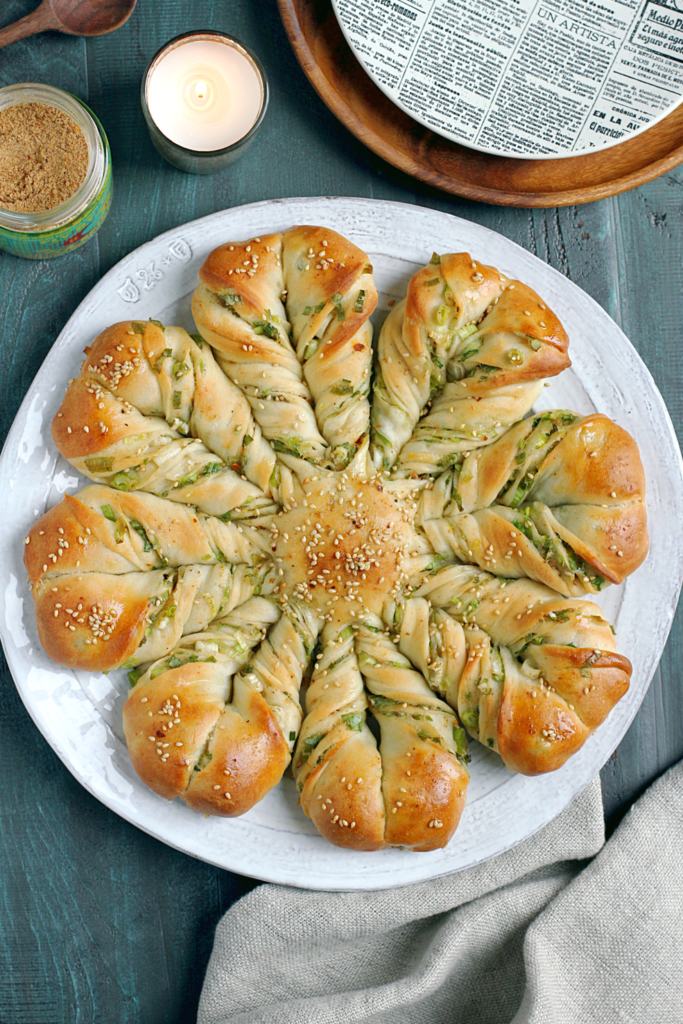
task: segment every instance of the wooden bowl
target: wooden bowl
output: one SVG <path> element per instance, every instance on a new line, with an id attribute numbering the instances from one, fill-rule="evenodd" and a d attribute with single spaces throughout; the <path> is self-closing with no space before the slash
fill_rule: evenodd
<path id="1" fill-rule="evenodd" d="M 639 136 L 607 150 L 563 159 L 539 160 L 498 157 L 472 150 L 439 136 L 413 120 L 380 91 L 355 58 L 342 33 L 329 0 L 278 0 L 282 20 L 296 56 L 309 80 L 327 106 L 357 138 L 390 164 L 430 185 L 473 200 L 502 205 L 526 207 L 554 207 L 589 202 L 629 190 L 656 178 L 683 161 L 683 104 L 662 121 Z"/>

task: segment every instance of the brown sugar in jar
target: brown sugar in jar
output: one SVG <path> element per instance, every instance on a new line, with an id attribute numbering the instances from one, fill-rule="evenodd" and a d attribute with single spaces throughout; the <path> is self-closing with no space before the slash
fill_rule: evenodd
<path id="1" fill-rule="evenodd" d="M 15 104 L 0 111 L 0 207 L 17 212 L 36 213 L 52 210 L 70 198 L 85 179 L 89 161 L 88 145 L 82 131 L 71 116 L 53 106 L 37 102 Z"/>

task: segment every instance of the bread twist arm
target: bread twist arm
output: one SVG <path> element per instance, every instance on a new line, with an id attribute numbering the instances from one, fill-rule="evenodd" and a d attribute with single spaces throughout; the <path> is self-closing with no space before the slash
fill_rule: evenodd
<path id="1" fill-rule="evenodd" d="M 85 476 L 123 491 L 143 490 L 183 503 L 197 505 L 210 514 L 243 518 L 273 511 L 287 481 L 274 487 L 272 480 L 277 458 L 251 416 L 246 400 L 219 369 L 207 344 L 193 339 L 183 329 L 149 323 L 125 322 L 110 327 L 95 340 L 77 378 L 70 385 L 51 428 L 58 450 Z"/>
<path id="2" fill-rule="evenodd" d="M 503 580 L 470 566 L 449 566 L 430 578 L 415 594 L 430 604 L 428 630 L 434 630 L 436 653 L 454 666 L 462 664 L 462 636 L 456 628 L 443 629 L 444 613 L 462 626 L 467 652 L 464 668 L 449 679 L 443 676 L 439 688 L 459 714 L 470 735 L 498 751 L 509 769 L 531 775 L 554 770 L 575 753 L 628 689 L 631 671 L 630 661 L 615 653 L 614 634 L 597 605 L 583 600 L 566 600 L 541 584 L 527 580 Z M 397 615 L 396 606 L 388 606 L 388 614 L 404 645 L 419 642 L 411 636 L 414 614 Z M 422 634 L 426 627 L 422 608 Z"/>
<path id="3" fill-rule="evenodd" d="M 570 364 L 567 353 L 568 340 L 557 318 L 530 288 L 518 282 L 510 282 L 497 269 L 478 264 L 466 253 L 437 256 L 411 279 L 405 304 L 395 306 L 379 334 L 379 361 L 372 412 L 372 436 L 375 464 L 389 470 L 395 463 L 400 471 L 434 475 L 458 460 L 462 453 L 489 443 L 529 410 L 539 393 L 542 379 L 558 373 Z M 430 411 L 420 419 L 430 402 Z"/>
<path id="4" fill-rule="evenodd" d="M 437 553 L 477 565 L 501 577 L 529 576 L 567 596 L 599 591 L 608 583 L 619 583 L 644 560 L 648 544 L 644 498 L 645 480 L 638 450 L 631 436 L 602 414 L 581 417 L 565 410 L 552 410 L 524 420 L 487 448 L 472 453 L 438 480 L 431 492 L 424 492 L 418 522 Z"/>
<path id="5" fill-rule="evenodd" d="M 306 711 L 294 756 L 293 769 L 302 808 L 324 838 L 338 846 L 362 850 L 374 850 L 384 847 L 384 806 L 381 788 L 382 765 L 376 742 L 366 722 L 367 699 L 355 651 L 355 629 L 349 625 L 340 630 L 336 625 L 325 624 L 322 634 L 322 649 L 306 694 Z"/>
<path id="6" fill-rule="evenodd" d="M 290 600 L 283 615 L 243 672 L 249 684 L 261 692 L 277 721 L 288 747 L 288 762 L 301 726 L 302 714 L 299 698 L 299 694 L 304 672 L 314 650 L 322 622 L 313 609 L 302 601 Z"/>
<path id="7" fill-rule="evenodd" d="M 186 637 L 165 660 L 153 663 L 134 685 L 123 711 L 124 730 L 132 762 L 139 776 L 152 789 L 169 800 L 179 795 L 195 810 L 232 817 L 245 812 L 279 781 L 288 759 L 288 747 L 266 701 L 259 692 L 239 675 L 235 676 L 281 613 L 272 602 L 254 597 L 228 615 L 212 623 L 208 630 Z"/>
<path id="8" fill-rule="evenodd" d="M 273 601 L 254 597 L 212 623 L 206 631 L 186 637 L 170 656 L 150 666 L 138 680 L 124 708 L 124 729 L 133 765 L 145 784 L 169 800 L 180 795 L 190 807 L 203 813 L 234 816 L 244 813 L 279 781 L 290 759 L 302 717 L 298 696 L 303 673 L 321 624 L 308 610 L 293 604 L 284 615 Z"/>
<path id="9" fill-rule="evenodd" d="M 32 587 L 40 640 L 50 658 L 74 668 L 106 671 L 124 664 L 129 667 L 164 656 L 179 640 L 182 634 L 204 628 L 214 617 L 276 580 L 270 562 L 266 561 L 239 525 L 224 522 L 145 493 L 124 493 L 93 484 L 74 496 L 67 496 L 40 519 L 29 532 L 23 555 Z"/>
<path id="10" fill-rule="evenodd" d="M 367 255 L 334 231 L 312 227 L 296 227 L 280 235 L 263 236 L 241 243 L 229 243 L 212 252 L 200 271 L 200 283 L 193 298 L 193 314 L 201 335 L 216 349 L 221 367 L 242 388 L 264 433 L 278 452 L 320 465 L 329 459 L 337 469 L 348 465 L 367 436 L 369 417 L 369 373 L 372 355 L 368 319 L 378 300 Z"/>
<path id="11" fill-rule="evenodd" d="M 380 727 L 380 750 L 383 765 L 382 786 L 386 812 L 385 843 L 420 850 L 429 850 L 445 846 L 457 827 L 462 813 L 469 776 L 465 763 L 468 759 L 464 730 L 449 707 L 433 693 L 421 675 L 397 649 L 390 637 L 380 630 L 381 620 L 361 623 L 357 644 L 359 665 L 369 692 L 368 698 L 372 712 Z"/>
<path id="12" fill-rule="evenodd" d="M 444 846 L 453 835 L 463 808 L 467 781 L 465 736 L 450 708 L 438 699 L 386 635 L 379 617 L 368 617 L 366 622 L 340 629 L 327 625 L 323 632 L 323 649 L 306 696 L 306 713 L 293 764 L 303 809 L 326 839 L 342 847 L 369 850 L 395 845 L 424 851 Z M 368 712 L 378 722 L 381 736 L 378 747 L 367 721 Z"/>

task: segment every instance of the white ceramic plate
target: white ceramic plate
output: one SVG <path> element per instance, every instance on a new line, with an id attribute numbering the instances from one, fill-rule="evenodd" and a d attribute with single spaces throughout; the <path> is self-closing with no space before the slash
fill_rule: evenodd
<path id="1" fill-rule="evenodd" d="M 264 202 L 218 213 L 159 236 L 126 257 L 99 282 L 69 320 L 27 393 L 0 457 L 0 490 L 4 497 L 6 527 L 0 537 L 0 632 L 12 674 L 29 713 L 58 756 L 88 791 L 125 819 L 177 849 L 227 869 L 260 879 L 317 889 L 372 889 L 406 884 L 468 867 L 510 848 L 553 819 L 596 774 L 622 738 L 641 703 L 664 646 L 675 609 L 683 571 L 683 536 L 670 525 L 683 522 L 683 468 L 670 418 L 650 374 L 625 336 L 596 303 L 567 279 L 504 237 L 464 220 L 407 205 L 350 198 L 315 198 Z M 63 669 L 47 659 L 37 639 L 32 602 L 22 562 L 23 540 L 31 524 L 67 491 L 74 492 L 85 483 L 55 449 L 49 428 L 68 380 L 78 372 L 84 346 L 107 325 L 123 319 L 151 317 L 191 328 L 190 299 L 202 260 L 218 244 L 290 227 L 300 222 L 334 227 L 370 254 L 380 295 L 377 323 L 385 317 L 389 301 L 403 296 L 410 276 L 436 252 L 464 250 L 533 286 L 562 319 L 570 337 L 573 364 L 543 392 L 543 408 L 568 407 L 581 413 L 603 411 L 629 430 L 638 440 L 647 476 L 651 548 L 646 564 L 620 588 L 609 588 L 599 599 L 617 629 L 619 650 L 631 659 L 634 668 L 631 688 L 600 729 L 564 768 L 548 776 L 529 778 L 509 773 L 497 756 L 474 743 L 467 807 L 455 837 L 444 850 L 423 854 L 394 850 L 363 854 L 339 850 L 322 839 L 298 807 L 294 782 L 286 779 L 246 816 L 232 820 L 204 817 L 155 795 L 138 780 L 128 757 L 121 726 L 121 710 L 128 687 L 125 672 L 97 675 Z"/>

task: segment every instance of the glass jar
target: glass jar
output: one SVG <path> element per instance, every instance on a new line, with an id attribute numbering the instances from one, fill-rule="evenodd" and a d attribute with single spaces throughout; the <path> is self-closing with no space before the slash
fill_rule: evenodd
<path id="1" fill-rule="evenodd" d="M 112 196 L 112 177 L 110 152 L 107 138 L 98 119 L 83 102 L 65 91 L 44 84 L 26 83 L 11 85 L 0 89 L 0 111 L 18 104 L 39 103 L 54 107 L 71 117 L 83 133 L 88 149 L 88 166 L 84 179 L 72 196 L 51 210 L 34 213 L 12 211 L 0 206 L 0 248 L 18 256 L 37 259 L 53 257 L 69 252 L 88 241 L 102 225 L 110 208 Z"/>
<path id="2" fill-rule="evenodd" d="M 269 89 L 265 69 L 254 53 L 236 39 L 224 33 L 212 30 L 187 32 L 175 37 L 157 51 L 145 70 L 141 87 L 141 104 L 151 141 L 161 156 L 174 166 L 185 172 L 202 175 L 213 174 L 223 170 L 246 152 L 263 123 L 269 100 Z M 253 121 L 245 126 L 244 134 L 223 148 L 189 148 L 165 134 L 154 119 L 154 111 L 150 109 L 150 92 L 152 80 L 169 58 L 179 58 L 173 72 L 179 81 L 183 73 L 190 75 L 195 65 L 195 58 L 187 56 L 183 63 L 183 51 L 187 51 L 187 45 L 207 43 L 225 51 L 225 60 L 229 61 L 227 71 L 221 57 L 205 58 L 208 63 L 214 63 L 213 71 L 220 77 L 227 78 L 238 99 L 240 91 L 254 86 L 258 91 L 258 104 Z M 181 117 L 181 102 L 177 90 L 168 92 L 165 107 Z M 197 120 L 193 126 L 186 121 L 185 126 L 197 128 L 201 121 Z M 227 132 L 231 126 L 228 119 Z"/>

